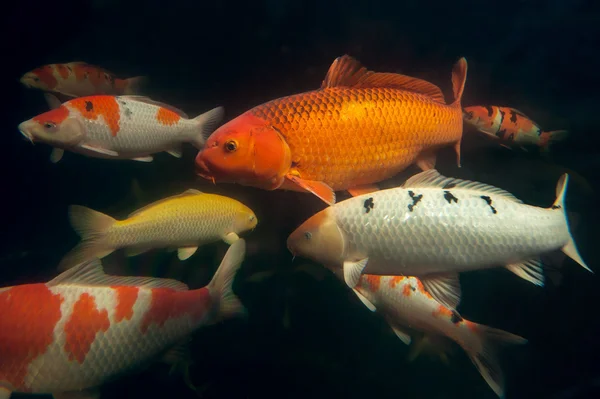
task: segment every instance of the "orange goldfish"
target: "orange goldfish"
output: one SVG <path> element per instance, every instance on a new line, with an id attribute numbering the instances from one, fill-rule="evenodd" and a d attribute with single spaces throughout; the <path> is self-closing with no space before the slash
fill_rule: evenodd
<path id="1" fill-rule="evenodd" d="M 529 145 L 537 146 L 547 152 L 551 143 L 563 140 L 567 137 L 568 133 L 566 130 L 543 131 L 540 126 L 533 121 L 523 113 L 513 108 L 494 106 L 472 106 L 464 109 L 463 117 L 466 122 L 475 127 L 481 132 L 492 138 L 499 140 L 503 146 L 510 148 L 509 145 L 523 147 Z"/>
<path id="2" fill-rule="evenodd" d="M 146 79 L 140 76 L 127 79 L 116 78 L 112 73 L 96 66 L 90 65 L 84 62 L 72 62 L 64 64 L 53 64 L 45 65 L 27 73 L 20 79 L 21 83 L 30 88 L 36 88 L 48 92 L 68 97 L 79 97 L 104 94 L 113 95 L 126 95 L 137 94 L 140 87 Z M 60 104 L 60 100 L 47 95 L 46 99 L 51 107 L 55 108 Z"/>
<path id="3" fill-rule="evenodd" d="M 329 204 L 335 203 L 335 191 L 347 190 L 353 195 L 377 190 L 376 183 L 391 177 L 415 163 L 424 170 L 435 167 L 435 150 L 448 145 L 454 146 L 460 166 L 460 147 L 463 125 L 460 101 L 466 80 L 467 64 L 463 57 L 454 67 L 452 78 L 455 101 L 446 105 L 442 92 L 437 86 L 420 79 L 393 73 L 378 73 L 368 70 L 352 57 L 346 55 L 334 61 L 319 89 L 273 100 L 253 108 L 222 126 L 211 135 L 196 158 L 197 174 L 214 181 L 232 182 L 269 190 L 281 189 L 310 192 Z"/>

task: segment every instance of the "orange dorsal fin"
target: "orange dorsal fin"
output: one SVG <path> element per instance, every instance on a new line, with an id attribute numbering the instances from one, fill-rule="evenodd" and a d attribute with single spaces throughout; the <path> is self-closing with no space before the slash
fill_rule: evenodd
<path id="1" fill-rule="evenodd" d="M 467 73 L 467 61 L 463 56 L 455 65 L 452 72 L 452 81 L 454 97 L 454 101 L 452 105 L 456 105 L 460 106 L 460 102 L 463 94 L 466 81 Z"/>
<path id="2" fill-rule="evenodd" d="M 347 55 L 338 58 L 332 63 L 324 80 L 320 88 L 335 87 L 374 88 L 393 88 L 401 90 L 405 90 L 426 95 L 441 103 L 445 103 L 444 97 L 440 89 L 435 85 L 424 80 L 400 74 L 392 73 L 379 73 L 367 70 L 359 61 Z"/>

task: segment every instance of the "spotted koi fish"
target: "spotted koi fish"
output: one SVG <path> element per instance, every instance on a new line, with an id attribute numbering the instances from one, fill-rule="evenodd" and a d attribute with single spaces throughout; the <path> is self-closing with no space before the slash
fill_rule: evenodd
<path id="1" fill-rule="evenodd" d="M 84 263 L 61 274 L 47 283 L 29 284 L 8 287 L 0 289 L 0 311 L 3 316 L 0 323 L 0 399 L 7 399 L 14 392 L 53 394 L 56 399 L 77 398 L 98 398 L 98 388 L 106 381 L 142 367 L 149 362 L 162 359 L 177 364 L 181 356 L 183 344 L 193 332 L 214 322 L 244 314 L 243 306 L 232 290 L 232 282 L 245 256 L 245 241 L 239 240 L 229 248 L 212 280 L 206 287 L 190 291 L 185 284 L 174 280 L 144 277 L 107 276 L 103 271 L 99 259 Z"/>
<path id="2" fill-rule="evenodd" d="M 308 219 L 288 237 L 288 247 L 293 254 L 307 257 L 324 264 L 337 273 L 343 271 L 344 280 L 352 288 L 356 285 L 361 274 L 424 276 L 496 267 L 502 265 L 518 276 L 537 285 L 544 285 L 544 274 L 538 256 L 559 249 L 587 270 L 591 271 L 580 257 L 570 232 L 564 204 L 568 175 L 562 175 L 556 187 L 556 202 L 548 209 L 527 205 L 502 189 L 476 182 L 445 177 L 432 169 L 412 176 L 403 186 L 354 197 L 327 208 Z M 444 304 L 449 304 L 431 286 L 440 282 L 423 280 L 428 291 Z M 451 287 L 441 288 L 446 293 Z"/>
<path id="3" fill-rule="evenodd" d="M 424 284 L 417 277 L 369 275 L 365 274 L 360 277 L 354 291 L 364 304 L 372 311 L 377 310 L 384 317 L 395 333 L 405 344 L 410 345 L 414 331 L 448 337 L 464 349 L 484 379 L 498 396 L 504 397 L 504 377 L 496 356 L 496 347 L 508 344 L 523 344 L 527 342 L 524 338 L 510 333 L 466 320 L 457 311 L 447 307 L 436 300 L 425 288 Z M 459 290 L 459 283 L 457 275 L 446 279 Z M 459 296 L 455 296 L 453 306 L 458 305 Z"/>
<path id="4" fill-rule="evenodd" d="M 544 151 L 548 151 L 551 144 L 566 139 L 569 133 L 565 130 L 543 131 L 541 127 L 523 113 L 513 108 L 493 106 L 474 106 L 463 109 L 463 118 L 466 122 L 475 127 L 481 132 L 488 136 L 500 141 L 502 145 L 508 148 L 516 146 L 525 149 L 526 146 L 535 146 L 539 147 Z"/>
<path id="5" fill-rule="evenodd" d="M 120 248 L 125 248 L 130 256 L 142 253 L 151 249 L 170 247 L 178 248 L 178 256 L 180 260 L 188 259 L 196 252 L 198 246 L 222 240 L 230 244 L 238 240 L 240 234 L 254 228 L 258 222 L 253 211 L 237 200 L 219 195 L 205 193 L 191 189 L 180 194 L 168 197 L 150 204 L 134 212 L 125 220 L 117 220 L 107 215 L 82 206 L 74 205 L 69 208 L 69 217 L 72 225 L 83 240 L 60 261 L 59 270 L 64 270 L 94 258 L 102 258 Z"/>
<path id="6" fill-rule="evenodd" d="M 217 107 L 191 120 L 183 112 L 169 105 L 154 101 L 146 97 L 136 96 L 91 96 L 73 99 L 64 103 L 57 108 L 41 114 L 19 125 L 20 132 L 33 143 L 37 141 L 45 143 L 54 147 L 51 157 L 52 162 L 58 162 L 67 150 L 93 157 L 111 159 L 131 159 L 150 163 L 153 159 L 152 154 L 165 151 L 176 157 L 181 157 L 181 147 L 183 143 L 191 143 L 199 149 L 203 146 L 206 138 L 216 127 L 223 117 L 223 107 Z"/>
<path id="7" fill-rule="evenodd" d="M 126 79 L 119 79 L 112 73 L 102 68 L 88 64 L 84 62 L 72 62 L 64 64 L 51 64 L 42 66 L 24 74 L 20 80 L 22 84 L 29 88 L 34 88 L 53 93 L 70 97 L 80 97 L 105 94 L 110 95 L 132 95 L 138 93 L 146 78 L 140 76 Z"/>

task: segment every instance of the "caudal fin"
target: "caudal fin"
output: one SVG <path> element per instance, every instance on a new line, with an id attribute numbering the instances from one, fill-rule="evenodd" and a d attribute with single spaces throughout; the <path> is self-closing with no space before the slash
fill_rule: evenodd
<path id="1" fill-rule="evenodd" d="M 461 108 L 461 99 L 463 94 L 467 76 L 467 61 L 463 56 L 455 65 L 452 72 L 452 81 L 453 87 L 454 101 L 451 105 Z"/>
<path id="2" fill-rule="evenodd" d="M 202 149 L 205 142 L 212 133 L 217 127 L 223 118 L 224 114 L 224 108 L 220 106 L 215 108 L 200 115 L 193 119 L 197 123 L 198 127 L 194 132 L 194 134 L 191 140 L 193 145 L 198 149 Z"/>
<path id="3" fill-rule="evenodd" d="M 542 147 L 542 151 L 548 152 L 553 144 L 565 140 L 568 136 L 569 132 L 566 130 L 556 130 L 554 131 L 542 132 L 541 137 L 546 139 Z"/>
<path id="4" fill-rule="evenodd" d="M 504 375 L 498 361 L 496 352 L 499 346 L 525 344 L 527 340 L 514 334 L 490 327 L 478 324 L 475 324 L 474 329 L 479 339 L 479 343 L 475 348 L 471 349 L 465 348 L 469 356 L 482 376 L 495 393 L 500 397 L 504 397 L 505 382 L 504 381 Z"/>
<path id="5" fill-rule="evenodd" d="M 218 302 L 217 319 L 222 320 L 245 314 L 245 308 L 233 291 L 232 286 L 235 276 L 241 265 L 244 259 L 246 247 L 245 239 L 239 239 L 230 246 L 208 287 L 211 293 Z"/>
<path id="6" fill-rule="evenodd" d="M 138 76 L 130 78 L 124 80 L 125 84 L 123 92 L 124 95 L 135 95 L 140 93 L 143 87 L 147 82 L 147 77 L 143 76 Z"/>
<path id="7" fill-rule="evenodd" d="M 82 239 L 80 243 L 75 247 L 63 258 L 59 264 L 58 269 L 62 271 L 69 269 L 74 266 L 94 258 L 103 258 L 115 250 L 106 246 L 104 240 L 105 233 L 117 220 L 107 215 L 85 207 L 77 205 L 73 205 L 69 207 L 69 216 L 70 222 L 73 228 Z"/>
<path id="8" fill-rule="evenodd" d="M 572 236 L 571 233 L 564 203 L 569 178 L 569 174 L 563 174 L 558 181 L 556 188 L 556 194 L 557 198 L 552 206 L 552 209 L 560 210 L 563 214 L 565 219 L 569 233 L 569 239 L 566 245 L 561 249 L 565 254 L 580 265 L 585 269 L 593 273 L 593 271 L 585 264 L 578 251 Z"/>

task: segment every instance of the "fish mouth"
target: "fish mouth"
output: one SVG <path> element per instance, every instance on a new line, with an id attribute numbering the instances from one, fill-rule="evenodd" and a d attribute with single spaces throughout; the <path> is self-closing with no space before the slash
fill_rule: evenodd
<path id="1" fill-rule="evenodd" d="M 34 138 L 32 134 L 25 130 L 19 129 L 19 131 L 27 140 L 33 144 L 34 144 Z"/>

